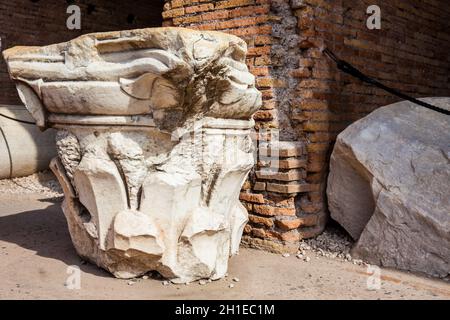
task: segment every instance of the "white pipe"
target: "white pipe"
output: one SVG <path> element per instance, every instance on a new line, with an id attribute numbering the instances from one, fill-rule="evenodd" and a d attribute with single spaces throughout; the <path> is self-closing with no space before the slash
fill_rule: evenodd
<path id="1" fill-rule="evenodd" d="M 52 158 L 56 156 L 55 141 L 54 143 L 55 134 L 55 130 L 51 129 L 41 132 L 35 125 L 20 123 L 0 116 L 0 179 L 25 176 L 48 168 L 49 163 Z M 24 106 L 10 106 L 0 105 L 0 113 L 9 117 L 22 120 L 34 122 L 34 120 Z"/>

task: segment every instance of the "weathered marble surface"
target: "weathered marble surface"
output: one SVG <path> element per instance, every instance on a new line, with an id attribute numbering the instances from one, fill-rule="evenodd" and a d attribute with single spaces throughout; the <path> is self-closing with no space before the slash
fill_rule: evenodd
<path id="1" fill-rule="evenodd" d="M 366 117 L 351 125 L 339 135 L 331 159 L 327 193 L 331 216 L 343 226 L 357 242 L 352 251 L 353 255 L 376 264 L 408 270 L 422 272 L 435 276 L 446 277 L 450 272 L 450 117 L 421 107 L 405 101 L 378 109 Z M 450 109 L 450 98 L 426 98 L 427 103 Z"/>
<path id="2" fill-rule="evenodd" d="M 44 47 L 15 47 L 4 52 L 11 77 L 15 80 L 21 98 L 41 128 L 51 127 L 59 129 L 57 140 L 58 157 L 50 164 L 62 185 L 66 196 L 63 206 L 74 245 L 81 256 L 112 272 L 116 277 L 129 278 L 154 270 L 175 282 L 186 282 L 204 278 L 218 279 L 226 273 L 229 255 L 237 253 L 247 213 L 238 200 L 239 191 L 254 161 L 250 130 L 253 126 L 252 114 L 261 106 L 261 95 L 254 87 L 255 80 L 245 65 L 246 43 L 239 38 L 221 33 L 195 31 L 179 28 L 156 28 L 85 35 L 68 42 Z"/>

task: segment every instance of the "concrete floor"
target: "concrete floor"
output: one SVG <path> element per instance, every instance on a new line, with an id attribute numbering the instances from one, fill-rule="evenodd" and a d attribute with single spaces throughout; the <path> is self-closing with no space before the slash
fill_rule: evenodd
<path id="1" fill-rule="evenodd" d="M 301 261 L 294 256 L 288 257 L 250 249 L 243 248 L 238 256 L 231 258 L 228 278 L 203 285 L 192 283 L 188 285 L 172 285 L 164 286 L 160 279 L 139 279 L 135 282 L 115 279 L 104 271 L 90 264 L 83 264 L 73 249 L 60 206 L 59 199 L 53 199 L 40 195 L 10 195 L 2 194 L 0 198 L 0 299 L 450 299 L 450 284 L 446 281 L 428 278 L 408 273 L 385 269 L 381 269 L 381 288 L 377 290 L 368 290 L 367 285 L 368 276 L 366 267 L 354 265 L 351 263 L 310 254 L 311 260 L 307 262 Z M 81 269 L 81 289 L 69 289 L 65 285 L 69 265 L 78 265 Z M 232 281 L 235 277 L 239 278 L 239 282 Z M 234 288 L 229 288 L 230 283 L 234 283 Z"/>

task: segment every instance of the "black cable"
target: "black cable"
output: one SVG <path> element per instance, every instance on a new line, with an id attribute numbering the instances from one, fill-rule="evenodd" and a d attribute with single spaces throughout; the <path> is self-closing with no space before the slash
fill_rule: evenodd
<path id="1" fill-rule="evenodd" d="M 34 122 L 22 120 L 13 118 L 8 116 L 1 113 L 0 112 L 0 116 L 8 119 L 14 121 L 21 123 L 35 125 L 36 123 Z"/>
<path id="2" fill-rule="evenodd" d="M 2 128 L 0 126 L 0 132 L 5 142 L 8 153 L 9 161 L 10 165 L 9 176 L 10 179 L 12 177 L 13 169 L 13 163 L 10 148 L 8 141 L 4 132 Z M 8 116 L 1 113 L 0 112 L 0 116 L 13 121 L 26 124 L 35 125 L 35 122 L 27 121 L 13 118 Z"/>
<path id="3" fill-rule="evenodd" d="M 13 164 L 11 152 L 9 144 L 5 134 L 2 128 L 0 126 L 0 132 L 5 142 L 6 147 L 7 149 L 10 166 L 9 167 L 9 179 L 12 178 L 13 168 Z"/>
<path id="4" fill-rule="evenodd" d="M 423 101 L 417 99 L 403 93 L 395 89 L 388 87 L 376 80 L 367 76 L 353 66 L 347 62 L 338 58 L 332 51 L 327 48 L 322 51 L 337 64 L 338 69 L 359 79 L 362 81 L 378 87 L 392 94 L 421 106 L 446 115 L 450 115 L 450 111 L 427 103 Z"/>

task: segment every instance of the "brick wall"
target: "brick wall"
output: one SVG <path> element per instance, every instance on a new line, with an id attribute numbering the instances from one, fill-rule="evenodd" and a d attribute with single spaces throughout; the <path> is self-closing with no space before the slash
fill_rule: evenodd
<path id="1" fill-rule="evenodd" d="M 277 166 L 281 169 L 272 174 L 266 169 L 271 167 L 273 162 L 267 152 L 261 152 L 256 166 L 242 190 L 241 199 L 249 212 L 249 223 L 245 229 L 245 240 L 253 245 L 274 250 L 294 248 L 299 239 L 315 236 L 323 230 L 327 218 L 326 209 L 325 186 L 330 152 L 337 134 L 350 124 L 378 107 L 394 102 L 398 99 L 339 72 L 321 52 L 325 46 L 363 71 L 387 84 L 417 97 L 450 95 L 450 8 L 446 0 L 392 0 L 388 1 L 374 0 L 227 0 L 221 1 L 199 0 L 167 0 L 163 12 L 164 26 L 180 26 L 204 30 L 219 30 L 239 36 L 247 42 L 249 49 L 247 61 L 250 70 L 257 78 L 257 86 L 263 92 L 263 108 L 255 115 L 257 135 L 260 151 L 269 147 L 281 156 Z M 366 27 L 367 7 L 374 4 L 381 6 L 382 30 L 370 30 Z M 275 133 L 281 141 L 276 144 Z M 269 132 L 268 128 L 280 131 Z"/>
<path id="2" fill-rule="evenodd" d="M 162 22 L 161 16 L 163 1 L 149 0 L 130 1 L 112 0 L 108 1 L 96 0 L 77 0 L 73 1 L 55 0 L 17 0 L 13 1 L 0 1 L 0 23 L 1 51 L 16 45 L 46 45 L 66 41 L 85 33 L 139 28 L 155 26 L 160 26 Z M 0 104 L 20 104 L 14 84 L 10 81 L 3 58 L 0 58 Z M 66 20 L 69 15 L 65 11 L 70 4 L 79 5 L 81 10 L 81 30 L 68 30 L 66 26 Z"/>
<path id="3" fill-rule="evenodd" d="M 303 65 L 311 75 L 300 82 L 298 94 L 301 98 L 294 107 L 299 110 L 298 114 L 302 119 L 301 128 L 308 142 L 309 167 L 307 180 L 312 183 L 323 183 L 326 177 L 331 147 L 337 134 L 351 123 L 379 107 L 400 100 L 381 90 L 365 84 L 337 71 L 333 64 L 324 57 L 320 49 L 326 46 L 333 50 L 337 55 L 351 63 L 364 72 L 380 80 L 386 85 L 391 86 L 415 97 L 436 96 L 450 96 L 450 8 L 446 0 L 436 1 L 412 0 L 406 1 L 342 0 L 336 1 L 306 0 L 296 1 L 295 14 L 299 19 L 299 27 L 302 38 L 300 44 L 300 53 Z M 382 20 L 381 30 L 370 30 L 366 27 L 367 7 L 376 4 L 381 8 Z"/>

